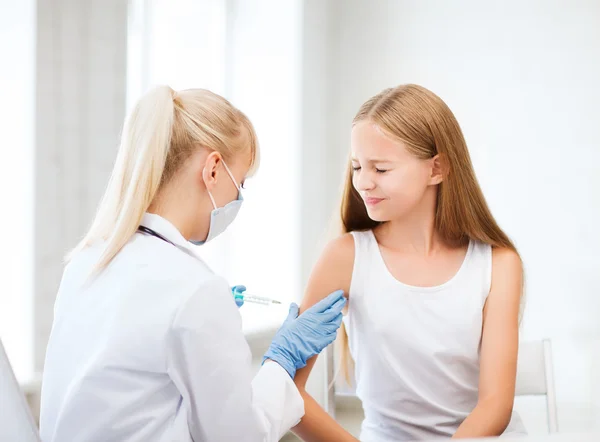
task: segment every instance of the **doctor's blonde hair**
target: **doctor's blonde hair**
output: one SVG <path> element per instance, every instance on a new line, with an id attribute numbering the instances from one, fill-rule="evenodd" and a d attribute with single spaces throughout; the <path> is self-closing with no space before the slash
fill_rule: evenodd
<path id="1" fill-rule="evenodd" d="M 408 84 L 384 90 L 364 103 L 354 118 L 353 125 L 361 121 L 369 121 L 375 124 L 390 138 L 402 142 L 417 158 L 428 159 L 440 154 L 447 168 L 447 174 L 437 188 L 437 203 L 435 211 L 435 228 L 444 240 L 455 245 L 465 244 L 472 240 L 496 247 L 509 249 L 518 253 L 513 243 L 499 226 L 490 211 L 476 177 L 463 133 L 453 113 L 443 100 L 424 87 L 412 84 Z M 340 210 L 342 233 L 375 229 L 380 223 L 369 217 L 363 200 L 352 184 L 353 168 L 349 160 L 346 173 Z M 343 323 L 339 335 L 341 371 L 348 382 L 352 359 L 349 352 L 347 332 Z"/>
<path id="2" fill-rule="evenodd" d="M 125 122 L 113 171 L 90 228 L 82 240 L 67 256 L 68 261 L 79 251 L 97 242 L 106 242 L 106 247 L 94 270 L 99 271 L 106 267 L 137 231 L 143 217 L 161 188 L 169 182 L 183 164 L 197 148 L 205 148 L 219 152 L 226 161 L 241 153 L 249 152 L 251 157 L 251 173 L 258 167 L 259 151 L 255 130 L 247 117 L 223 97 L 204 89 L 190 89 L 177 92 L 167 86 L 157 86 L 140 98 Z"/>

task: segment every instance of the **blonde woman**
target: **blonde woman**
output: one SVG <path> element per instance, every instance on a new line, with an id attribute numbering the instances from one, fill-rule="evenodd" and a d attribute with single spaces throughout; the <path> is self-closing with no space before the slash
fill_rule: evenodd
<path id="1" fill-rule="evenodd" d="M 125 126 L 112 176 L 89 232 L 70 255 L 57 296 L 54 322 L 49 342 L 43 380 L 40 431 L 45 442 L 138 441 L 276 441 L 303 416 L 303 401 L 292 380 L 297 370 L 332 341 L 341 322 L 344 292 L 336 292 L 298 317 L 298 305 L 292 304 L 290 313 L 264 357 L 265 362 L 253 380 L 250 352 L 242 333 L 240 316 L 228 284 L 199 258 L 191 242 L 201 244 L 217 236 L 233 221 L 242 202 L 241 190 L 246 177 L 257 168 L 259 152 L 254 130 L 248 118 L 219 95 L 199 89 L 176 92 L 166 86 L 153 89 L 137 103 Z"/>
<path id="2" fill-rule="evenodd" d="M 378 93 L 361 107 L 352 123 L 351 152 L 341 210 L 344 234 L 328 244 L 312 274 L 301 310 L 315 304 L 334 287 L 349 292 L 348 311 L 344 321 L 348 334 L 343 336 L 343 354 L 349 351 L 355 363 L 356 390 L 366 412 L 360 439 L 367 442 L 422 440 L 440 437 L 464 438 L 525 432 L 513 408 L 517 360 L 519 319 L 523 280 L 521 260 L 513 244 L 494 220 L 478 184 L 460 126 L 446 104 L 433 93 L 418 85 L 404 85 Z M 303 388 L 315 359 L 297 373 L 295 380 L 305 400 L 306 414 L 295 430 L 306 441 L 355 440 L 324 412 Z"/>

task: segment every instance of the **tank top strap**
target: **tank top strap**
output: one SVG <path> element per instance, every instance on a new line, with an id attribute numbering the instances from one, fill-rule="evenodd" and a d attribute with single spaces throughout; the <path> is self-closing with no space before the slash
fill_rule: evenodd
<path id="1" fill-rule="evenodd" d="M 478 291 L 481 295 L 481 307 L 485 304 L 491 288 L 492 268 L 492 247 L 489 245 L 478 241 L 472 240 L 470 245 L 472 248 L 471 255 L 468 264 L 468 271 L 464 273 L 471 281 L 477 285 Z"/>
<path id="2" fill-rule="evenodd" d="M 358 300 L 367 291 L 370 286 L 370 280 L 377 271 L 375 264 L 376 262 L 376 253 L 378 253 L 378 244 L 372 230 L 356 231 L 351 232 L 354 240 L 355 253 L 353 269 L 350 290 L 351 299 Z"/>

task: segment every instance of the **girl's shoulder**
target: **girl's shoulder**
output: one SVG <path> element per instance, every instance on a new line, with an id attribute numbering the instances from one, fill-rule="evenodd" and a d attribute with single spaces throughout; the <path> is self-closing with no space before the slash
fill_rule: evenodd
<path id="1" fill-rule="evenodd" d="M 329 272 L 334 273 L 339 280 L 348 280 L 348 287 L 354 264 L 355 256 L 355 235 L 349 232 L 341 235 L 330 241 L 325 247 L 317 264 L 327 268 Z"/>
<path id="2" fill-rule="evenodd" d="M 344 233 L 330 241 L 325 248 L 323 253 L 328 253 L 335 256 L 339 258 L 347 257 L 347 254 L 354 254 L 355 241 L 354 236 L 358 232 L 347 232 L 349 233 Z"/>
<path id="3" fill-rule="evenodd" d="M 304 299 L 300 310 L 304 310 L 325 297 L 330 293 L 336 290 L 343 290 L 348 295 L 352 276 L 352 272 L 354 264 L 354 239 L 352 233 L 345 233 L 332 240 L 326 245 L 312 271 L 308 282 Z"/>

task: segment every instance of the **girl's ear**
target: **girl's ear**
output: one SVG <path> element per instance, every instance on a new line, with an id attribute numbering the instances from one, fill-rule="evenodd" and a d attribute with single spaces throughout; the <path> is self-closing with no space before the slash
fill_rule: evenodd
<path id="1" fill-rule="evenodd" d="M 441 183 L 448 175 L 449 169 L 445 158 L 442 154 L 438 154 L 431 159 L 431 166 L 430 185 L 436 185 Z"/>

